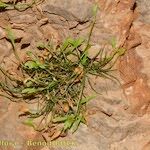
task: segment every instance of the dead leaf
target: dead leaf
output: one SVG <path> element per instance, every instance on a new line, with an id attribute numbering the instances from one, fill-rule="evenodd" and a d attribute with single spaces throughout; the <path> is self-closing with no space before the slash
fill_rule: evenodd
<path id="1" fill-rule="evenodd" d="M 79 66 L 75 68 L 74 72 L 79 75 L 83 73 L 83 68 Z"/>
<path id="2" fill-rule="evenodd" d="M 62 132 L 62 130 L 57 130 L 53 135 L 51 138 L 51 140 L 54 140 L 58 138 L 58 136 L 59 138 Z"/>
<path id="3" fill-rule="evenodd" d="M 76 83 L 80 81 L 80 80 L 83 76 L 83 68 L 79 66 L 77 67 L 76 67 L 74 71 L 78 76 L 74 82 Z"/>
<path id="4" fill-rule="evenodd" d="M 52 141 L 53 140 L 61 136 L 62 130 L 64 126 L 64 124 L 62 123 L 60 124 L 55 124 L 55 126 L 54 126 L 51 128 L 50 128 L 48 132 L 49 132 L 49 138 L 50 136 Z"/>
<path id="5" fill-rule="evenodd" d="M 68 112 L 69 111 L 69 107 L 68 103 L 64 103 L 63 106 L 63 108 L 64 112 Z"/>

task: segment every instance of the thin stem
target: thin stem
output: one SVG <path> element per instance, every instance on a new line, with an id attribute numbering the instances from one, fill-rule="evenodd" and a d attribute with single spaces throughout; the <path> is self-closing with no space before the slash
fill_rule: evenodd
<path id="1" fill-rule="evenodd" d="M 81 90 L 77 104 L 76 117 L 78 115 L 80 111 L 80 107 L 82 98 L 85 85 L 85 76 L 84 74 L 81 84 Z"/>

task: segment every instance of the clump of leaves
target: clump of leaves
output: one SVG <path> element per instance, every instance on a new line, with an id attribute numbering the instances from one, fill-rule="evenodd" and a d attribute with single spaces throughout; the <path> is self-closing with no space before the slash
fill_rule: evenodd
<path id="1" fill-rule="evenodd" d="M 38 4 L 42 1 L 40 0 L 34 0 L 30 3 L 20 1 L 16 1 L 15 3 L 15 0 L 12 4 L 12 2 L 8 2 L 8 3 L 0 1 L 0 11 L 7 10 L 15 9 L 19 11 L 24 11 L 29 8 L 32 8 L 34 4 Z"/>
<path id="2" fill-rule="evenodd" d="M 0 10 L 3 10 L 9 6 L 8 4 L 1 1 L 0 2 Z"/>
<path id="3" fill-rule="evenodd" d="M 86 95 L 84 95 L 84 91 L 86 80 L 89 80 L 89 75 L 99 76 L 100 77 L 113 79 L 113 76 L 111 74 L 112 68 L 118 57 L 124 53 L 124 49 L 118 49 L 114 43 L 112 43 L 113 50 L 110 55 L 104 54 L 104 50 L 100 50 L 95 56 L 94 58 L 88 58 L 88 51 L 91 46 L 90 43 L 90 39 L 92 32 L 96 19 L 95 17 L 89 34 L 88 41 L 81 38 L 72 39 L 74 38 L 67 38 L 63 43 L 56 47 L 53 47 L 51 43 L 39 43 L 37 47 L 41 50 L 46 52 L 46 56 L 38 56 L 30 51 L 27 52 L 29 59 L 21 63 L 20 68 L 25 76 L 21 81 L 16 79 L 15 80 L 9 75 L 0 67 L 1 72 L 7 76 L 15 84 L 11 84 L 12 87 L 6 83 L 1 82 L 1 86 L 4 91 L 8 93 L 7 97 L 19 99 L 29 103 L 33 102 L 37 104 L 36 110 L 30 110 L 23 112 L 29 116 L 29 120 L 25 120 L 24 124 L 31 126 L 36 130 L 44 132 L 49 132 L 52 140 L 60 136 L 65 134 L 70 129 L 72 133 L 76 131 L 80 123 L 86 123 L 85 113 L 86 109 L 86 103 L 95 97 L 95 96 L 86 97 Z M 38 118 L 40 118 L 39 126 L 33 122 Z M 14 46 L 13 36 L 9 36 L 10 40 Z"/>

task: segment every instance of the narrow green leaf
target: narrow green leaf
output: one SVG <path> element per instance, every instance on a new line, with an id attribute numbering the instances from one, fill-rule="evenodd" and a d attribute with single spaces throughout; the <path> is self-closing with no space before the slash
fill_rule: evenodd
<path id="1" fill-rule="evenodd" d="M 33 88 L 26 88 L 22 90 L 21 93 L 24 94 L 33 94 L 39 91 L 37 90 L 39 89 Z"/>
<path id="2" fill-rule="evenodd" d="M 11 42 L 13 46 L 14 48 L 15 46 L 15 36 L 13 32 L 12 31 L 11 27 L 8 27 L 4 30 L 6 30 L 7 37 Z"/>
<path id="3" fill-rule="evenodd" d="M 57 85 L 59 83 L 57 81 L 53 81 L 50 83 L 49 84 L 47 87 L 47 89 L 51 90 L 51 89 Z"/>
<path id="4" fill-rule="evenodd" d="M 120 56 L 124 55 L 124 54 L 126 50 L 123 48 L 119 48 L 117 51 L 117 52 L 119 55 Z"/>
<path id="5" fill-rule="evenodd" d="M 81 121 L 81 123 L 86 124 L 87 121 L 86 120 L 84 116 L 82 116 Z"/>
<path id="6" fill-rule="evenodd" d="M 25 68 L 32 69 L 37 69 L 39 67 L 37 63 L 34 61 L 30 60 L 26 62 L 25 61 L 25 65 L 24 63 Z"/>
<path id="7" fill-rule="evenodd" d="M 32 51 L 27 51 L 26 54 L 31 57 L 33 56 L 33 55 Z"/>
<path id="8" fill-rule="evenodd" d="M 73 40 L 72 38 L 67 38 L 63 43 L 61 49 L 63 51 L 69 46 L 70 42 L 74 41 Z"/>
<path id="9" fill-rule="evenodd" d="M 33 82 L 30 80 L 27 81 L 23 84 L 27 87 L 29 87 L 33 86 Z"/>
<path id="10" fill-rule="evenodd" d="M 1 1 L 0 2 L 0 8 L 4 9 L 5 8 L 9 6 L 9 5 Z"/>
<path id="11" fill-rule="evenodd" d="M 46 64 L 44 64 L 37 60 L 36 63 L 38 67 L 42 69 L 46 69 L 47 65 L 46 67 Z"/>
<path id="12" fill-rule="evenodd" d="M 8 27 L 4 30 L 6 30 L 7 37 L 10 41 L 12 45 L 14 54 L 16 58 L 17 60 L 18 58 L 18 60 L 21 64 L 21 61 L 15 47 L 15 40 L 16 38 L 13 32 L 11 27 Z"/>
<path id="13" fill-rule="evenodd" d="M 98 5 L 96 3 L 93 7 L 93 15 L 96 16 L 98 9 Z"/>
<path id="14" fill-rule="evenodd" d="M 43 42 L 39 42 L 37 45 L 37 48 L 40 49 L 44 49 L 45 48 L 45 44 Z"/>
<path id="15" fill-rule="evenodd" d="M 30 118 L 26 119 L 23 123 L 22 121 L 23 124 L 34 128 L 35 126 L 33 122 L 33 118 Z"/>
<path id="16" fill-rule="evenodd" d="M 47 88 L 40 88 L 30 87 L 32 88 L 28 87 L 30 88 L 26 88 L 21 91 L 22 94 L 30 94 L 28 95 L 34 94 L 38 92 L 40 92 L 46 89 Z"/>
<path id="17" fill-rule="evenodd" d="M 92 95 L 93 96 L 89 96 L 81 100 L 81 104 L 84 104 L 88 102 L 96 97 L 94 94 L 94 96 Z"/>
<path id="18" fill-rule="evenodd" d="M 55 123 L 62 122 L 66 121 L 68 117 L 66 116 L 62 117 L 56 117 L 51 121 Z"/>
<path id="19" fill-rule="evenodd" d="M 81 57 L 81 63 L 84 67 L 87 63 L 88 59 L 88 51 L 85 51 L 83 55 Z"/>
<path id="20" fill-rule="evenodd" d="M 111 45 L 113 49 L 115 49 L 117 44 L 117 43 L 115 38 L 112 38 L 111 41 Z"/>
<path id="21" fill-rule="evenodd" d="M 74 122 L 75 116 L 73 115 L 69 115 L 71 116 L 68 116 L 66 121 L 65 122 L 64 127 L 64 131 L 67 131 L 65 130 L 70 129 Z"/>
<path id="22" fill-rule="evenodd" d="M 33 60 L 31 61 L 35 61 L 35 63 L 38 59 L 37 55 L 36 55 L 31 51 L 27 51 L 26 54 Z"/>
<path id="23" fill-rule="evenodd" d="M 78 128 L 80 124 L 82 119 L 82 115 L 80 114 L 77 118 L 75 122 L 73 124 L 71 128 L 71 132 L 74 133 Z"/>
<path id="24" fill-rule="evenodd" d="M 73 47 L 76 48 L 80 46 L 84 41 L 84 39 L 80 38 L 76 39 L 74 39 L 73 41 L 73 39 L 69 41 L 70 45 L 71 43 Z"/>

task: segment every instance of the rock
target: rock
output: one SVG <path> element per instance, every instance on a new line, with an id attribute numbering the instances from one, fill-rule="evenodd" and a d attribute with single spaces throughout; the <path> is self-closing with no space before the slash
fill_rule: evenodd
<path id="1" fill-rule="evenodd" d="M 138 19 L 139 21 L 144 23 L 145 24 L 150 24 L 150 4 L 149 0 L 138 0 L 136 1 L 137 3 L 138 8 L 137 8 L 140 13 L 140 17 Z"/>
<path id="2" fill-rule="evenodd" d="M 10 101 L 6 98 L 1 96 L 0 99 L 0 114 L 1 118 L 5 116 L 5 115 L 8 111 L 8 107 L 10 103 Z"/>
<path id="3" fill-rule="evenodd" d="M 28 33 L 25 33 L 23 39 L 21 41 L 21 49 L 25 48 L 29 46 L 33 39 L 33 38 L 32 34 Z"/>
<path id="4" fill-rule="evenodd" d="M 11 23 L 22 24 L 31 24 L 36 22 L 36 20 L 37 22 L 36 17 L 30 9 L 29 9 L 25 12 L 20 12 L 13 10 L 7 12 L 9 16 L 10 20 Z"/>
<path id="5" fill-rule="evenodd" d="M 37 25 L 40 26 L 44 25 L 48 23 L 48 18 L 44 18 L 40 20 L 37 22 Z"/>
<path id="6" fill-rule="evenodd" d="M 146 143 L 142 149 L 143 150 L 149 150 L 150 148 L 150 142 L 149 142 L 147 143 Z"/>
<path id="7" fill-rule="evenodd" d="M 60 40 L 60 36 L 57 30 L 53 28 L 50 24 L 46 24 L 46 25 L 41 26 L 41 28 L 43 35 L 46 41 L 47 40 L 51 40 L 55 43 L 56 43 Z"/>
<path id="8" fill-rule="evenodd" d="M 64 18 L 65 20 L 70 21 L 85 22 L 89 20 L 92 16 L 92 6 L 93 4 L 88 1 L 80 0 L 73 1 L 67 0 L 50 0 L 46 1 L 46 3 L 42 5 L 42 11 L 48 14 L 52 14 L 60 16 Z"/>
<path id="9" fill-rule="evenodd" d="M 5 12 L 1 12 L 0 15 L 0 27 L 4 29 L 5 28 L 10 25 L 9 18 L 8 14 L 4 13 Z"/>
<path id="10" fill-rule="evenodd" d="M 29 27 L 25 29 L 26 34 L 25 38 L 23 42 L 27 44 L 27 43 L 31 43 L 30 44 L 32 48 L 32 49 L 36 48 L 37 45 L 35 44 L 38 42 L 44 40 L 44 38 L 43 34 L 40 29 L 41 28 L 36 25 L 31 25 L 33 26 L 29 26 Z"/>
<path id="11" fill-rule="evenodd" d="M 15 38 L 15 41 L 19 41 L 19 43 L 24 36 L 25 34 L 26 33 L 22 30 L 16 29 L 12 29 L 12 32 Z"/>
<path id="12" fill-rule="evenodd" d="M 0 27 L 0 39 L 5 38 L 6 37 L 6 33 L 3 28 Z"/>
<path id="13" fill-rule="evenodd" d="M 88 51 L 88 57 L 92 59 L 92 58 L 96 58 L 94 57 L 100 52 L 98 51 L 102 50 L 102 47 L 99 45 L 93 45 L 95 46 L 91 46 L 91 47 Z M 99 56 L 97 56 L 97 59 L 101 57 Z"/>
<path id="14" fill-rule="evenodd" d="M 18 118 L 17 109 L 15 109 L 19 106 L 17 105 L 13 103 L 14 104 L 9 105 L 8 109 L 9 111 L 5 113 L 5 117 L 1 118 L 0 123 L 0 128 L 4 130 L 1 130 L 1 132 L 0 139 L 5 141 L 9 141 L 13 142 L 13 145 L 8 146 L 7 149 L 23 150 L 22 149 L 22 148 L 26 148 L 27 149 L 28 147 L 26 143 L 26 141 L 30 139 L 30 138 L 34 138 L 36 135 L 36 134 L 32 128 L 28 128 L 28 127 L 23 125 L 21 122 L 23 120 L 18 120 Z M 13 114 L 12 112 L 13 110 Z M 11 135 L 10 133 L 11 131 Z"/>
<path id="15" fill-rule="evenodd" d="M 105 80 L 102 78 L 94 78 L 90 77 L 92 84 L 96 91 L 103 95 L 98 95 L 87 86 L 85 91 L 86 95 L 96 95 L 97 97 L 90 101 L 87 107 L 88 111 L 85 113 L 87 121 L 87 125 L 81 125 L 78 131 L 63 138 L 60 138 L 56 141 L 70 140 L 74 141 L 77 145 L 69 147 L 55 147 L 50 149 L 59 150 L 61 149 L 66 150 L 111 150 L 142 150 L 142 148 L 145 150 L 149 149 L 150 129 L 150 115 L 149 117 L 150 109 L 149 105 L 150 99 L 149 89 L 150 79 L 150 75 L 149 68 L 150 64 L 149 59 L 149 39 L 150 35 L 149 30 L 149 0 L 137 0 L 137 7 L 135 10 L 135 0 L 100 0 L 96 2 L 101 8 L 98 12 L 97 19 L 91 38 L 92 47 L 89 52 L 89 57 L 93 58 L 97 52 L 103 45 L 107 45 L 111 38 L 115 37 L 117 42 L 117 46 L 124 46 L 127 50 L 126 54 L 123 56 L 115 67 L 118 67 L 120 71 L 120 77 L 117 72 L 112 73 L 119 79 L 121 76 L 123 87 L 123 91 L 120 85 L 115 83 L 110 80 Z M 40 12 L 34 7 L 21 12 L 14 10 L 5 11 L 0 14 L 0 62 L 3 61 L 7 69 L 15 72 L 14 76 L 21 74 L 16 68 L 17 68 L 10 60 L 16 61 L 14 55 L 10 55 L 12 47 L 10 43 L 4 38 L 5 36 L 3 30 L 10 23 L 15 32 L 17 39 L 21 39 L 20 45 L 23 46 L 28 45 L 30 46 L 20 50 L 17 43 L 17 48 L 19 55 L 23 60 L 27 59 L 25 54 L 26 50 L 34 50 L 38 41 L 45 41 L 53 38 L 56 43 L 68 36 L 78 37 L 81 36 L 87 38 L 90 28 L 90 22 L 92 15 L 92 8 L 94 0 L 47 0 L 38 6 L 39 11 L 41 6 L 41 11 Z M 28 139 L 35 140 L 43 140 L 34 130 L 21 124 L 24 118 L 18 118 L 18 109 L 20 105 L 7 102 L 3 99 L 0 103 L 1 110 L 0 111 L 0 139 L 16 140 L 19 144 L 14 148 L 17 150 L 27 149 L 28 150 L 41 149 L 40 147 L 27 147 L 26 142 Z M 35 105 L 28 105 L 30 109 L 36 107 Z M 47 150 L 46 146 L 41 150 Z M 147 116 L 143 114 L 147 112 Z M 137 13 L 138 10 L 142 13 Z M 38 52 L 42 54 L 40 50 Z"/>
<path id="16" fill-rule="evenodd" d="M 0 64 L 4 58 L 4 57 L 8 57 L 11 53 L 12 52 L 11 49 L 12 51 L 12 46 L 6 39 L 2 39 L 1 41 L 0 39 Z"/>
<path id="17" fill-rule="evenodd" d="M 150 27 L 148 20 L 150 16 L 149 11 L 149 5 L 150 5 L 149 1 L 145 0 L 146 1 L 137 0 L 137 8 L 135 12 L 135 19 L 133 23 L 133 25 L 130 29 L 130 33 L 125 45 L 129 51 L 127 52 L 125 56 L 123 56 L 120 63 L 121 71 L 121 76 L 125 82 L 125 93 L 129 101 L 130 105 L 131 111 L 140 115 L 144 114 L 149 109 L 150 95 L 148 91 L 150 90 L 150 74 L 149 70 L 150 60 L 149 62 L 150 55 L 149 51 L 150 47 L 149 43 L 150 37 L 149 29 Z M 141 11 L 138 14 L 137 11 Z"/>

